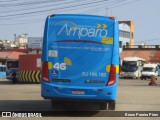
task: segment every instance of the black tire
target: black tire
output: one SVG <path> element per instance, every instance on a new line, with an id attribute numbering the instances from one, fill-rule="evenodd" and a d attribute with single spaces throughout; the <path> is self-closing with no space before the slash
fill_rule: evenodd
<path id="1" fill-rule="evenodd" d="M 116 103 L 113 99 L 113 101 L 109 101 L 108 104 L 108 110 L 115 110 Z"/>
<path id="2" fill-rule="evenodd" d="M 100 103 L 100 106 L 99 106 L 101 110 L 106 110 L 107 108 L 107 103 L 105 102 Z"/>

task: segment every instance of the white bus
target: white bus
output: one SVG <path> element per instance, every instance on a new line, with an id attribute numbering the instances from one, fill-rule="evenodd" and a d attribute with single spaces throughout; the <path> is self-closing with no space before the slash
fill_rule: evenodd
<path id="1" fill-rule="evenodd" d="M 141 77 L 141 73 L 143 66 L 145 62 L 145 59 L 144 59 L 137 57 L 125 57 L 122 62 L 122 67 L 123 77 L 125 78 L 129 77 L 136 78 L 140 78 Z"/>

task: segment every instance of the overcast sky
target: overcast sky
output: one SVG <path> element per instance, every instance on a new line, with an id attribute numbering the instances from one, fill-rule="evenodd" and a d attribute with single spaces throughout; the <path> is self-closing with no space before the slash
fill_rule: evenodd
<path id="1" fill-rule="evenodd" d="M 14 40 L 14 34 L 20 35 L 21 34 L 28 34 L 27 37 L 43 37 L 44 24 L 46 16 L 50 14 L 75 13 L 82 14 L 86 14 L 103 15 L 114 16 L 118 18 L 118 20 L 127 20 L 134 21 L 135 27 L 135 33 L 134 35 L 136 44 L 139 44 L 144 41 L 148 44 L 160 44 L 160 12 L 160 0 L 79 0 L 81 1 L 73 0 L 26 0 L 0 0 L 0 40 Z"/>

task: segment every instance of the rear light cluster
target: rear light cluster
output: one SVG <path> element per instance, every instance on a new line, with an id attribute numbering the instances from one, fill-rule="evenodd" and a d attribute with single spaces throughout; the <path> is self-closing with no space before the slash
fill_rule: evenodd
<path id="1" fill-rule="evenodd" d="M 114 20 L 116 18 L 112 17 L 109 17 L 109 19 Z"/>
<path id="2" fill-rule="evenodd" d="M 50 17 L 54 17 L 55 15 L 56 14 L 51 14 Z"/>
<path id="3" fill-rule="evenodd" d="M 48 82 L 50 82 L 48 72 L 48 62 L 43 62 L 42 69 L 42 80 Z"/>
<path id="4" fill-rule="evenodd" d="M 107 85 L 108 86 L 112 85 L 116 83 L 116 66 L 115 65 L 111 65 L 110 70 L 110 74 L 109 79 Z"/>

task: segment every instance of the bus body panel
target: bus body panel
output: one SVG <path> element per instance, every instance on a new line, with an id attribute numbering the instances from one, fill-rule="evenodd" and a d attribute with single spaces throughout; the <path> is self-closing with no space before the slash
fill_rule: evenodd
<path id="1" fill-rule="evenodd" d="M 0 78 L 6 78 L 6 67 L 7 69 L 6 65 L 0 65 Z"/>
<path id="2" fill-rule="evenodd" d="M 119 57 L 118 23 L 116 20 L 112 20 L 107 17 L 94 16 L 88 15 L 70 15 L 60 15 L 48 16 L 46 20 L 45 27 L 43 44 L 42 59 L 42 64 L 47 61 L 48 65 L 48 70 L 49 82 L 44 82 L 42 75 L 41 87 L 41 93 L 44 98 L 72 98 L 79 99 L 112 100 L 116 100 L 116 94 L 118 82 Z M 110 76 L 110 69 L 113 64 L 116 68 L 116 83 L 107 87 L 108 80 Z M 43 76 L 43 66 L 42 68 L 42 74 Z"/>

